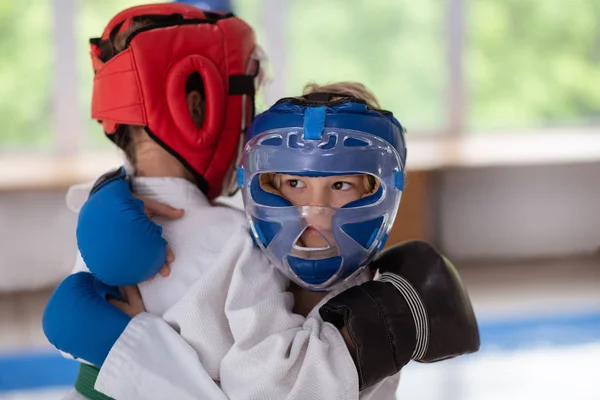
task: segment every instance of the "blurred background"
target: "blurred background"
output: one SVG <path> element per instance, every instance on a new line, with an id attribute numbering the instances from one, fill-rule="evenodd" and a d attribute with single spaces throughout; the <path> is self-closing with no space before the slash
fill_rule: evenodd
<path id="1" fill-rule="evenodd" d="M 270 59 L 272 80 L 259 101 L 263 108 L 283 96 L 299 94 L 306 83 L 357 79 L 373 90 L 385 108 L 393 111 L 408 129 L 408 183 L 389 244 L 415 237 L 433 242 L 456 263 L 469 289 L 481 325 L 482 349 L 478 354 L 432 365 L 411 364 L 405 370 L 398 392 L 398 399 L 456 400 L 531 399 L 600 399 L 600 386 L 596 384 L 600 354 L 600 22 L 600 0 L 215 0 L 194 2 L 202 6 L 233 11 L 253 25 Z M 76 216 L 65 207 L 64 195 L 70 185 L 92 180 L 119 163 L 119 155 L 89 116 L 92 75 L 88 52 L 88 38 L 99 35 L 107 21 L 124 7 L 150 2 L 131 0 L 0 0 L 0 281 L 0 399 L 59 399 L 76 377 L 77 364 L 61 358 L 46 342 L 41 330 L 41 314 L 52 289 L 71 270 L 76 252 L 74 233 Z M 239 197 L 227 201 L 240 205 Z"/>

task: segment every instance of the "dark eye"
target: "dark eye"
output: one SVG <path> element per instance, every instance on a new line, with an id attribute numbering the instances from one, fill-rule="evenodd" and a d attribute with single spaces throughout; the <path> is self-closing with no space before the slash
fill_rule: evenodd
<path id="1" fill-rule="evenodd" d="M 335 190 L 346 190 L 350 189 L 351 185 L 350 183 L 341 181 L 340 181 L 333 183 L 332 188 Z"/>
<path id="2" fill-rule="evenodd" d="M 296 179 L 290 179 L 286 181 L 288 186 L 289 186 L 292 188 L 303 188 L 306 186 L 302 180 Z"/>

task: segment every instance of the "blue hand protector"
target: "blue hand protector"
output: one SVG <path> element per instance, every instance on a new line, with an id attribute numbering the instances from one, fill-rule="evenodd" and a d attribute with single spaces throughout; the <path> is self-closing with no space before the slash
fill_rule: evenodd
<path id="1" fill-rule="evenodd" d="M 89 198 L 80 211 L 76 234 L 79 249 L 88 269 L 102 282 L 112 286 L 125 286 L 138 284 L 156 275 L 166 260 L 166 242 L 162 237 L 162 228 L 150 220 L 144 212 L 143 202 L 133 197 L 124 169 L 122 168 L 114 173 L 105 175 L 95 186 Z"/>
<path id="2" fill-rule="evenodd" d="M 103 364 L 109 352 L 130 321 L 130 317 L 108 302 L 105 297 L 107 293 L 119 297 L 117 289 L 108 287 L 100 282 L 87 272 L 79 272 L 64 279 L 51 296 L 44 312 L 42 323 L 44 333 L 51 344 L 57 348 L 74 356 L 90 362 L 99 367 Z"/>

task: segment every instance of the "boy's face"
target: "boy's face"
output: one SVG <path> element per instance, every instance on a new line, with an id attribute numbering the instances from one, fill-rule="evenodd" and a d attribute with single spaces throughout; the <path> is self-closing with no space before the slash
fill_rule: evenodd
<path id="1" fill-rule="evenodd" d="M 340 208 L 349 203 L 359 199 L 372 192 L 374 188 L 365 174 L 319 177 L 310 177 L 282 174 L 276 174 L 274 178 L 274 185 L 285 199 L 297 206 L 312 206 L 332 208 Z M 314 248 L 320 248 L 327 247 L 327 240 L 333 247 L 335 243 L 331 225 L 331 212 L 323 211 L 315 211 L 305 216 L 306 223 L 309 225 L 300 238 L 298 245 L 303 247 Z"/>

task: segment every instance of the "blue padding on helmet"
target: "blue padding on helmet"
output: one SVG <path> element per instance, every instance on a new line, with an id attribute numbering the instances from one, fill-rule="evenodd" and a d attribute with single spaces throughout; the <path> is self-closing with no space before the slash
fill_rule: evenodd
<path id="1" fill-rule="evenodd" d="M 383 193 L 383 189 L 382 185 L 380 185 L 377 191 L 371 195 L 354 201 L 347 204 L 342 207 L 343 208 L 352 208 L 359 207 L 372 204 L 379 200 L 381 197 Z"/>
<path id="2" fill-rule="evenodd" d="M 404 129 L 394 116 L 390 114 L 385 114 L 368 108 L 366 104 L 351 102 L 347 102 L 325 108 L 325 115 L 324 128 L 351 129 L 371 134 L 381 138 L 391 144 L 398 152 L 404 165 L 406 156 L 406 150 L 403 133 Z M 256 117 L 248 130 L 247 140 L 251 139 L 257 135 L 266 131 L 281 128 L 305 128 L 305 115 L 308 110 L 321 108 L 312 106 L 295 104 L 291 102 L 282 102 L 274 105 L 270 109 Z"/>
<path id="3" fill-rule="evenodd" d="M 257 175 L 253 180 L 250 185 L 251 194 L 253 199 L 258 203 L 263 205 L 277 207 L 282 207 L 291 206 L 292 204 L 287 200 L 281 196 L 264 191 L 260 186 L 260 182 Z"/>
<path id="4" fill-rule="evenodd" d="M 338 271 L 342 263 L 342 257 L 338 256 L 320 260 L 309 260 L 288 255 L 287 258 L 288 263 L 296 275 L 305 282 L 316 285 L 326 282 L 330 278 Z"/>
<path id="5" fill-rule="evenodd" d="M 375 240 L 379 232 L 379 229 L 375 229 L 377 230 L 374 230 L 369 239 L 367 243 L 367 247 L 365 248 L 370 248 L 373 243 Z"/>
<path id="6" fill-rule="evenodd" d="M 231 0 L 176 0 L 176 2 L 190 4 L 203 10 L 209 11 L 213 11 L 224 13 L 231 13 L 233 9 Z"/>
<path id="7" fill-rule="evenodd" d="M 394 183 L 397 190 L 403 191 L 405 186 L 405 176 L 404 171 L 399 170 L 394 172 Z"/>
<path id="8" fill-rule="evenodd" d="M 242 187 L 244 183 L 244 170 L 242 166 L 238 166 L 237 169 L 237 183 L 239 187 Z"/>
<path id="9" fill-rule="evenodd" d="M 303 136 L 305 140 L 321 140 L 321 135 L 325 125 L 326 107 L 322 106 L 320 107 L 310 107 L 305 110 L 304 127 L 304 134 Z"/>
<path id="10" fill-rule="evenodd" d="M 253 224 L 259 239 L 266 248 L 281 229 L 281 225 L 277 223 L 262 220 L 255 217 L 252 217 Z"/>
<path id="11" fill-rule="evenodd" d="M 347 224 L 343 225 L 341 228 L 343 231 L 345 233 L 362 246 L 363 248 L 368 249 L 372 244 L 377 234 L 383 223 L 384 217 L 379 217 L 374 219 L 357 223 Z"/>
<path id="12" fill-rule="evenodd" d="M 252 240 L 255 247 L 260 248 L 260 246 L 257 240 L 258 240 L 252 231 L 251 229 L 250 232 L 249 231 Z"/>
<path id="13" fill-rule="evenodd" d="M 378 246 L 377 251 L 378 252 L 380 252 L 384 247 L 388 239 L 388 233 L 385 233 L 382 237 L 382 238 Z"/>

